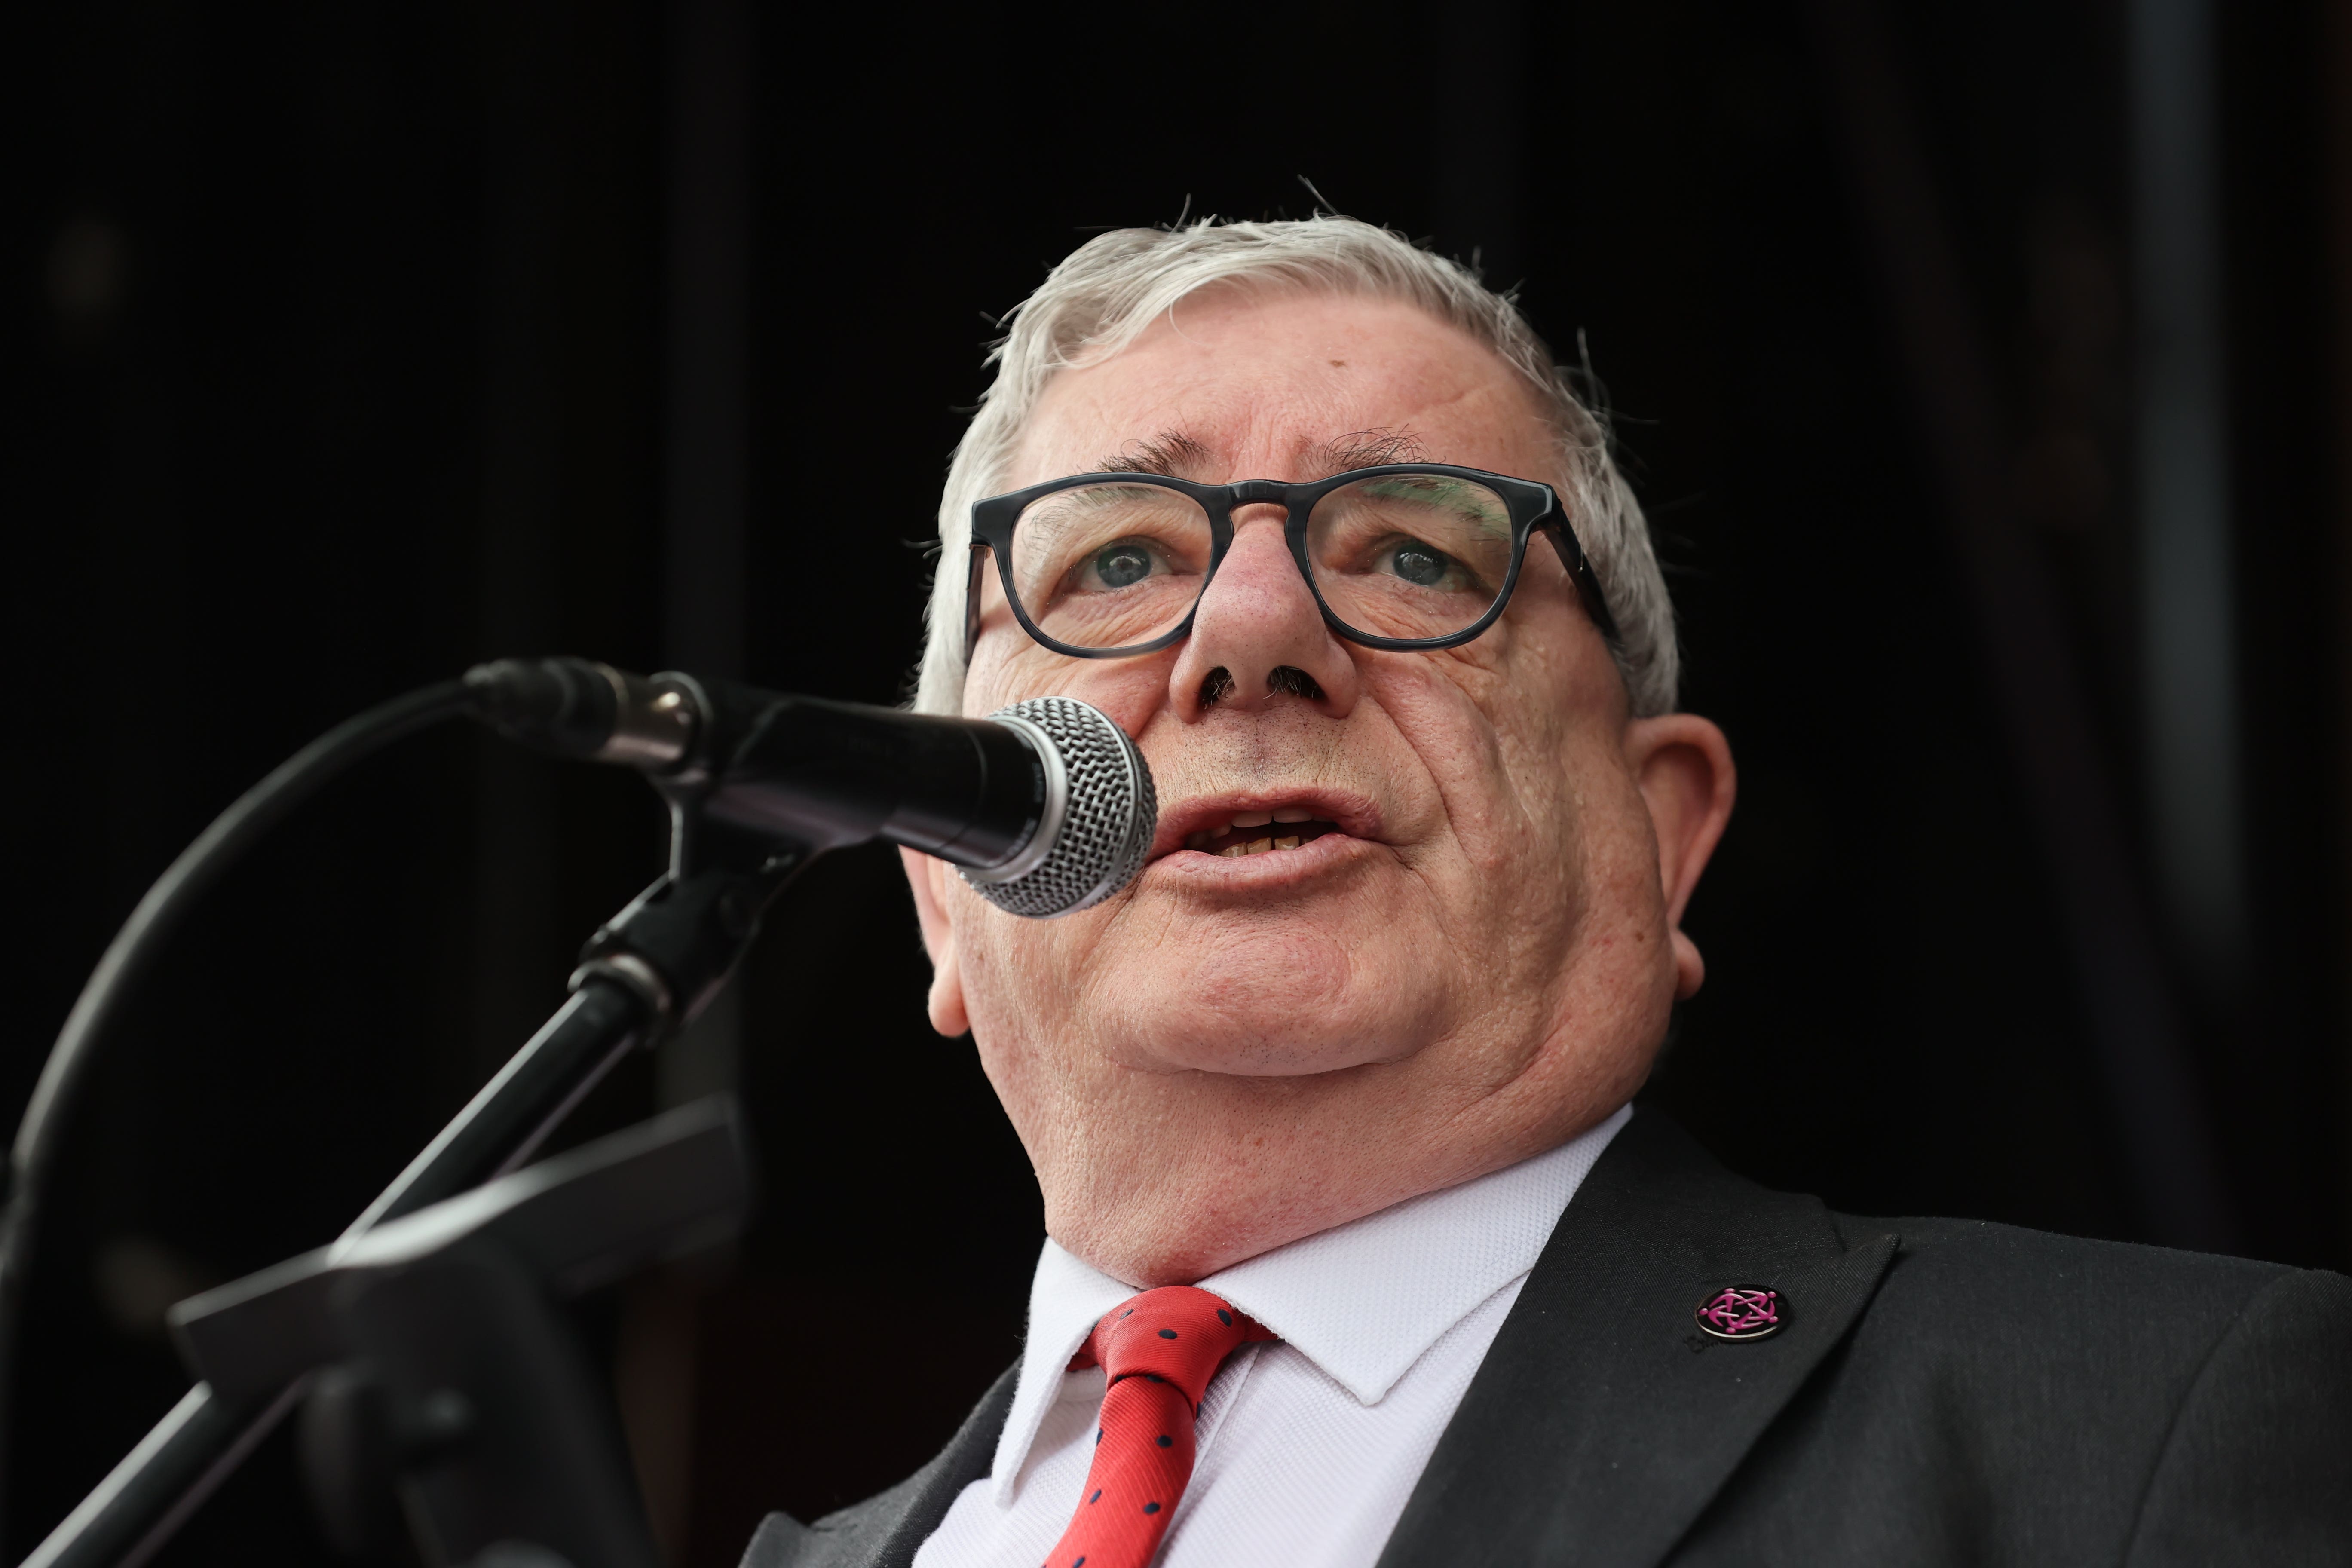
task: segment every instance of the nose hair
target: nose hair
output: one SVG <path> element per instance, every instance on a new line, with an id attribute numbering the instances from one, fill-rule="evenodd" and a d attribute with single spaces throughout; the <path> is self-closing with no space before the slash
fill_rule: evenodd
<path id="1" fill-rule="evenodd" d="M 1271 508 L 1251 507 L 1237 517 L 1234 541 L 1195 609 L 1192 630 L 1171 672 L 1171 702 L 1181 717 L 1196 719 L 1216 706 L 1255 710 L 1280 702 L 1302 702 L 1337 717 L 1351 710 L 1359 688 L 1353 653 L 1327 628 L 1315 598 L 1286 546 L 1280 512 Z"/>

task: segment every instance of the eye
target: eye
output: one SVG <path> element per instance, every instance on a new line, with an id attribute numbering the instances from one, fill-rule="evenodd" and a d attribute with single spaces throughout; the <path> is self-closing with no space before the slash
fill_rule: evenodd
<path id="1" fill-rule="evenodd" d="M 1152 552 L 1144 544 L 1132 541 L 1119 541 L 1112 543 L 1097 552 L 1089 560 L 1087 575 L 1107 589 L 1123 589 L 1151 575 L 1155 563 Z"/>
<path id="2" fill-rule="evenodd" d="M 1437 587 L 1444 584 L 1453 563 L 1446 555 L 1424 543 L 1415 541 L 1408 541 L 1397 546 L 1391 554 L 1390 566 L 1396 575 L 1418 586 Z"/>

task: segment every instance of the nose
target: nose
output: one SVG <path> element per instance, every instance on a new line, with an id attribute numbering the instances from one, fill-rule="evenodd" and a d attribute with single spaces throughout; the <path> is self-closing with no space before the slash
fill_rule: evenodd
<path id="1" fill-rule="evenodd" d="M 1192 629 L 1171 672 L 1170 701 L 1180 717 L 1194 721 L 1217 706 L 1255 711 L 1278 702 L 1302 701 L 1332 717 L 1345 717 L 1358 694 L 1358 673 L 1351 649 L 1332 635 L 1287 547 L 1278 509 L 1252 506 L 1237 514 L 1234 542 L 1196 607 Z"/>

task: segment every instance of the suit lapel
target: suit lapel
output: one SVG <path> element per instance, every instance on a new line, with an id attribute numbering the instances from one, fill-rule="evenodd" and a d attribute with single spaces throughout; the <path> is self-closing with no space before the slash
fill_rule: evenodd
<path id="1" fill-rule="evenodd" d="M 908 1568 L 919 1545 L 935 1531 L 963 1488 L 991 1472 L 994 1448 L 1012 1403 L 1019 1370 L 1018 1362 L 997 1380 L 940 1454 L 899 1486 L 806 1527 L 782 1514 L 769 1516 L 742 1560 L 746 1568 Z"/>
<path id="2" fill-rule="evenodd" d="M 1874 1231 L 1845 1238 L 1819 1200 L 1769 1192 L 1723 1171 L 1664 1115 L 1643 1110 L 1615 1137 L 1564 1214 L 1412 1495 L 1381 1561 L 1381 1568 L 1575 1563 L 1580 1568 L 1649 1568 L 1665 1556 L 1775 1415 L 1860 1314 L 1892 1257 L 1898 1238 Z M 1787 1326 L 1769 1339 L 1725 1343 L 1700 1333 L 1693 1314 L 1705 1297 L 1730 1284 L 1778 1289 L 1786 1303 Z"/>

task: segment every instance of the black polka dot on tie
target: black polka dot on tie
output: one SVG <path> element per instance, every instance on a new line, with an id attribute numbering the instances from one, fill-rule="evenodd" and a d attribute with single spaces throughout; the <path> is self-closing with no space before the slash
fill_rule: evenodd
<path id="1" fill-rule="evenodd" d="M 1219 1309 L 1216 1314 L 1221 1323 L 1227 1326 L 1231 1326 L 1233 1322 L 1232 1315 L 1226 1310 Z"/>
<path id="2" fill-rule="evenodd" d="M 1172 1436 L 1164 1434 L 1159 1436 L 1156 1440 L 1157 1446 L 1162 1448 L 1171 1447 L 1172 1444 Z"/>
<path id="3" fill-rule="evenodd" d="M 1101 1489 L 1097 1489 L 1087 1500 L 1089 1504 L 1097 1503 L 1102 1494 Z"/>
<path id="4" fill-rule="evenodd" d="M 1130 1308 L 1121 1312 L 1122 1319 L 1132 1315 L 1134 1309 Z"/>
<path id="5" fill-rule="evenodd" d="M 1163 1329 L 1159 1331 L 1159 1336 L 1164 1340 L 1173 1341 L 1179 1338 L 1178 1331 L 1171 1329 Z"/>
<path id="6" fill-rule="evenodd" d="M 1096 1440 L 1097 1446 L 1103 1440 L 1104 1433 L 1102 1429 L 1098 1427 Z"/>
<path id="7" fill-rule="evenodd" d="M 1143 1512 L 1147 1515 L 1156 1514 L 1160 1510 L 1160 1505 L 1156 1501 L 1145 1503 Z"/>
<path id="8" fill-rule="evenodd" d="M 1083 1568 L 1087 1559 L 1082 1555 L 1075 1560 L 1072 1568 Z"/>

